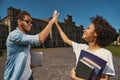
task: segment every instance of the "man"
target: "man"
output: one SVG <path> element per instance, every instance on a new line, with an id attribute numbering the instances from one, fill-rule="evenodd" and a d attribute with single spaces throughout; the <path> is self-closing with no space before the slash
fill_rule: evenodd
<path id="1" fill-rule="evenodd" d="M 25 11 L 21 11 L 18 15 L 17 17 L 17 21 L 18 25 L 16 29 L 16 30 L 13 31 L 9 33 L 9 35 L 6 42 L 7 48 L 7 58 L 5 70 L 4 76 L 4 80 L 31 80 L 32 72 L 31 68 L 30 67 L 30 62 L 31 64 L 30 58 L 31 60 L 30 49 L 30 45 L 37 45 L 41 43 L 45 43 L 44 42 L 46 39 L 49 33 L 51 28 L 58 16 L 58 15 L 57 11 L 54 12 L 53 17 L 49 22 L 47 26 L 39 33 L 36 35 L 29 35 L 28 33 L 30 32 L 32 25 L 32 21 L 31 17 L 29 13 Z"/>

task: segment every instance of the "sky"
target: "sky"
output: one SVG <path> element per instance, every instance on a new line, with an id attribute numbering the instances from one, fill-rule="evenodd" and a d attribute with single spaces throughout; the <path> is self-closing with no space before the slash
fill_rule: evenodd
<path id="1" fill-rule="evenodd" d="M 60 13 L 58 20 L 59 22 L 63 22 L 65 18 L 66 20 L 67 15 L 71 15 L 72 16 L 72 20 L 76 23 L 77 26 L 82 25 L 85 27 L 83 28 L 87 28 L 90 23 L 91 23 L 89 18 L 98 15 L 103 16 L 116 30 L 117 32 L 119 28 L 120 30 L 120 0 L 0 0 L 0 14 L 1 18 L 5 18 L 3 17 L 7 16 L 7 8 L 12 7 L 19 9 L 24 10 L 30 13 L 33 19 L 34 18 L 40 19 L 44 18 L 46 19 L 50 17 L 51 17 L 55 9 L 56 10 Z"/>

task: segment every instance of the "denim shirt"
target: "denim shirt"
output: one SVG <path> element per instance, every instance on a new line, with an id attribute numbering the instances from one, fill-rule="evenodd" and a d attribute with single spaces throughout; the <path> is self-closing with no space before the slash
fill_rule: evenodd
<path id="1" fill-rule="evenodd" d="M 7 50 L 7 57 L 5 69 L 4 76 L 4 80 L 19 80 L 22 75 L 26 64 L 27 58 L 28 53 L 30 53 L 30 49 L 29 46 L 32 45 L 37 45 L 41 43 L 39 43 L 39 39 L 38 35 L 31 35 L 25 34 L 22 32 L 17 28 L 17 29 L 11 32 L 10 33 L 8 37 L 6 42 Z"/>

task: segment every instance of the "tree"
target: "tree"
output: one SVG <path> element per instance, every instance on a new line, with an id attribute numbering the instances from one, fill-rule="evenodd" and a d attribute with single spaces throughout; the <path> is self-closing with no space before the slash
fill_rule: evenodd
<path id="1" fill-rule="evenodd" d="M 118 30 L 119 36 L 120 34 L 120 27 Z"/>
<path id="2" fill-rule="evenodd" d="M 113 42 L 117 40 L 117 38 L 119 35 L 116 30 L 117 29 L 113 28 L 115 32 L 115 37 L 114 35 L 112 39 L 114 40 L 112 40 Z"/>

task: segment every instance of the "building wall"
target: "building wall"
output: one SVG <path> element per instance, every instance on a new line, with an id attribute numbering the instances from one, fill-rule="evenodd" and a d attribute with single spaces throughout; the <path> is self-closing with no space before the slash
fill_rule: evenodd
<path id="1" fill-rule="evenodd" d="M 65 18 L 63 22 L 59 22 L 59 23 L 61 26 L 61 27 L 67 36 L 72 40 L 81 43 L 79 42 L 84 43 L 85 41 L 80 37 L 82 37 L 83 31 L 83 27 L 82 25 L 78 26 L 75 25 L 75 22 L 72 21 L 72 16 L 68 15 L 67 16 L 66 20 Z M 46 40 L 44 44 L 42 44 L 39 46 L 32 46 L 35 47 L 64 47 L 69 46 L 63 42 L 59 34 L 55 25 L 53 25 L 52 30 L 51 28 L 50 34 Z M 22 10 L 14 8 L 13 7 L 9 7 L 7 12 L 8 12 L 7 16 L 3 19 L 2 18 L 2 23 L 6 24 L 7 26 L 8 24 L 8 30 L 9 32 L 13 31 L 16 27 L 17 26 L 16 19 L 17 18 L 15 18 L 17 14 Z M 49 19 L 50 18 L 46 19 L 40 19 L 32 18 L 33 20 L 33 25 L 31 31 L 30 35 L 31 34 L 36 34 L 43 30 L 48 23 Z"/>
<path id="2" fill-rule="evenodd" d="M 5 48 L 6 46 L 6 41 L 8 34 L 8 26 L 0 23 L 0 48 Z"/>

